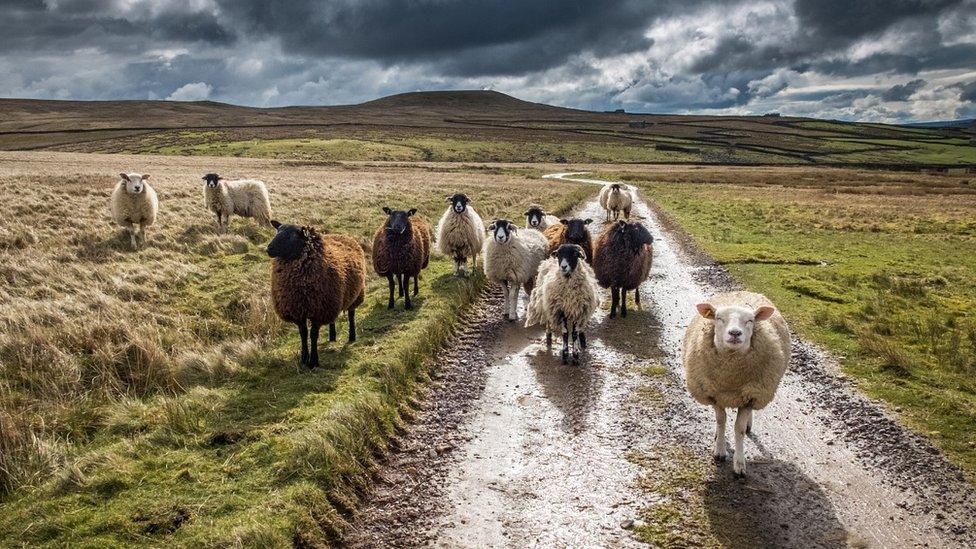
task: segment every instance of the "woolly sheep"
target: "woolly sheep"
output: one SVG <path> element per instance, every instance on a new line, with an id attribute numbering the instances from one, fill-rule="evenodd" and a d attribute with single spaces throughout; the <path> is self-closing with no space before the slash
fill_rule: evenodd
<path id="1" fill-rule="evenodd" d="M 524 214 L 526 218 L 526 228 L 535 229 L 539 231 L 543 231 L 547 228 L 560 222 L 558 217 L 552 215 L 546 214 L 542 207 L 536 204 L 531 204 Z"/>
<path id="2" fill-rule="evenodd" d="M 612 216 L 614 220 L 619 219 L 620 211 L 624 212 L 625 218 L 629 219 L 633 201 L 633 197 L 631 191 L 618 183 L 613 183 L 604 186 L 599 193 L 599 203 L 606 213 L 606 220 L 610 221 Z"/>
<path id="3" fill-rule="evenodd" d="M 110 205 L 112 217 L 129 235 L 132 248 L 135 249 L 146 243 L 146 229 L 155 223 L 158 212 L 158 198 L 156 192 L 146 181 L 150 178 L 150 174 L 120 173 L 121 180 L 116 184 L 111 196 Z"/>
<path id="4" fill-rule="evenodd" d="M 395 308 L 394 285 L 395 279 L 399 287 L 399 295 L 405 298 L 405 309 L 411 309 L 412 305 L 409 287 L 410 277 L 414 282 L 413 296 L 419 295 L 419 277 L 421 270 L 427 267 L 429 262 L 431 242 L 431 228 L 425 220 L 415 216 L 417 209 L 405 211 L 384 207 L 383 211 L 387 214 L 387 219 L 377 230 L 374 235 L 372 249 L 372 263 L 377 274 L 387 278 L 389 290 L 388 309 Z"/>
<path id="5" fill-rule="evenodd" d="M 687 387 L 692 397 L 699 402 L 714 407 L 717 426 L 714 453 L 716 460 L 725 461 L 727 454 L 725 436 L 726 408 L 737 408 L 735 423 L 735 449 L 732 468 L 737 475 L 743 475 L 745 470 L 743 443 L 745 435 L 751 432 L 753 410 L 761 409 L 771 402 L 788 365 L 791 350 L 789 329 L 785 320 L 766 297 L 756 293 L 740 291 L 715 295 L 706 302 L 696 305 L 698 312 L 686 330 L 683 342 L 682 355 Z"/>
<path id="6" fill-rule="evenodd" d="M 535 286 L 528 303 L 525 326 L 529 327 L 539 323 L 545 325 L 547 346 L 551 348 L 553 330 L 562 329 L 563 341 L 561 356 L 563 364 L 569 363 L 569 343 L 572 339 L 572 357 L 575 363 L 579 357 L 579 349 L 586 349 L 585 327 L 592 315 L 599 306 L 599 295 L 592 269 L 588 264 L 579 260 L 585 257 L 583 248 L 574 244 L 564 244 L 559 247 L 551 258 L 547 259 L 540 265 Z"/>
<path id="7" fill-rule="evenodd" d="M 202 179 L 206 182 L 204 190 L 206 208 L 215 214 L 219 230 L 226 232 L 229 226 L 229 220 L 231 213 L 244 217 L 252 217 L 262 224 L 270 226 L 271 218 L 271 211 L 269 195 L 264 182 L 252 179 L 236 180 L 229 181 L 215 173 L 208 173 Z"/>
<path id="8" fill-rule="evenodd" d="M 524 285 L 526 294 L 531 295 L 539 265 L 547 256 L 548 242 L 541 233 L 533 229 L 519 230 L 515 224 L 505 219 L 497 219 L 488 228 L 490 235 L 485 244 L 484 251 L 484 270 L 487 277 L 503 286 L 505 299 L 504 318 L 516 321 L 519 286 Z"/>
<path id="9" fill-rule="evenodd" d="M 340 312 L 347 311 L 349 326 L 349 342 L 356 341 L 355 310 L 363 301 L 365 293 L 365 256 L 362 248 L 351 236 L 330 234 L 319 235 L 314 229 L 271 221 L 277 233 L 266 249 L 273 262 L 271 288 L 275 311 L 282 320 L 297 324 L 301 338 L 301 363 L 310 368 L 318 367 L 319 363 L 317 344 L 320 326 L 329 324 L 329 341 L 336 341 L 335 322 Z"/>
<path id="10" fill-rule="evenodd" d="M 652 249 L 653 237 L 641 222 L 621 220 L 612 224 L 607 224 L 604 230 L 598 238 L 595 247 L 593 266 L 599 286 L 611 289 L 611 302 L 610 317 L 615 318 L 619 304 L 621 317 L 627 317 L 627 290 L 633 290 L 636 305 L 640 306 L 640 294 L 639 287 L 648 277 L 652 264 Z"/>
<path id="11" fill-rule="evenodd" d="M 469 257 L 472 259 L 472 270 L 476 267 L 477 257 L 483 246 L 485 235 L 485 228 L 482 219 L 470 205 L 470 200 L 464 193 L 457 193 L 447 198 L 451 204 L 440 218 L 436 231 L 438 248 L 442 254 L 453 257 L 455 265 L 454 276 L 461 276 Z"/>
<path id="12" fill-rule="evenodd" d="M 565 244 L 575 244 L 580 246 L 584 251 L 587 263 L 592 263 L 593 253 L 592 237 L 587 227 L 593 220 L 588 218 L 586 219 L 575 219 L 561 219 L 559 223 L 547 228 L 543 233 L 550 245 L 549 250 L 549 254 L 554 253 L 559 246 Z"/>

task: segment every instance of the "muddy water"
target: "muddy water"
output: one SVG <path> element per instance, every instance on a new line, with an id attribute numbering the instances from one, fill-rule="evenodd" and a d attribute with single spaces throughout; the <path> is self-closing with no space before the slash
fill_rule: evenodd
<path id="1" fill-rule="evenodd" d="M 602 310 L 587 331 L 591 345 L 580 366 L 560 365 L 557 343 L 552 353 L 545 348 L 542 331 L 524 329 L 520 323 L 494 322 L 485 347 L 478 393 L 465 405 L 451 435 L 460 443 L 445 455 L 432 453 L 425 464 L 410 460 L 410 469 L 393 473 L 399 479 L 428 479 L 421 490 L 407 493 L 391 484 L 381 489 L 385 503 L 374 505 L 356 527 L 359 543 L 409 546 L 423 544 L 444 547 L 602 546 L 623 547 L 638 545 L 628 527 L 641 511 L 661 502 L 661 496 L 637 489 L 638 467 L 627 457 L 664 447 L 681 446 L 707 457 L 714 432 L 713 412 L 693 402 L 683 389 L 678 349 L 695 304 L 717 289 L 679 241 L 662 228 L 662 223 L 643 200 L 637 200 L 632 215 L 643 220 L 655 237 L 653 270 L 641 290 L 645 306 L 625 319 L 608 319 Z M 923 442 L 893 458 L 914 460 L 929 472 L 923 483 L 912 481 L 912 471 L 895 473 L 884 466 L 884 452 L 864 443 L 865 437 L 851 435 L 871 429 L 871 424 L 836 420 L 848 402 L 877 409 L 855 393 L 825 406 L 823 379 L 833 375 L 823 356 L 808 353 L 795 358 L 773 404 L 756 414 L 754 432 L 747 442 L 748 479 L 733 479 L 729 465 L 721 465 L 705 497 L 746 510 L 748 537 L 768 546 L 831 547 L 850 545 L 876 547 L 969 546 L 972 539 L 972 490 Z M 653 384 L 664 404 L 650 407 L 639 395 L 649 386 L 642 369 L 662 364 L 668 373 Z M 595 201 L 585 204 L 577 215 L 594 218 L 593 233 L 599 233 L 604 215 Z M 546 176 L 602 184 L 573 174 Z M 421 420 L 420 432 L 437 431 L 437 425 Z M 902 431 L 887 420 L 879 424 L 896 435 Z M 734 546 L 739 539 L 718 534 L 719 540 Z M 933 484 L 944 486 L 943 491 L 927 489 Z M 450 400 L 450 389 L 438 398 Z"/>

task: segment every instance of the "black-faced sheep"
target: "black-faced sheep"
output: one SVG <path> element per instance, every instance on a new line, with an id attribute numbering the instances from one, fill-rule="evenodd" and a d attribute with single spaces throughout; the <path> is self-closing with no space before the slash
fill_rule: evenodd
<path id="1" fill-rule="evenodd" d="M 209 173 L 202 177 L 205 182 L 204 194 L 206 208 L 215 214 L 219 230 L 228 231 L 230 214 L 234 214 L 244 217 L 252 217 L 262 224 L 270 226 L 271 212 L 269 194 L 263 181 L 250 179 L 229 181 L 215 173 Z"/>
<path id="2" fill-rule="evenodd" d="M 415 216 L 416 208 L 408 211 L 394 210 L 384 206 L 383 210 L 388 216 L 385 222 L 375 231 L 372 247 L 372 263 L 377 274 L 387 278 L 389 287 L 389 297 L 388 308 L 393 309 L 395 305 L 394 288 L 395 280 L 399 287 L 399 295 L 405 298 L 405 309 L 411 309 L 412 305 L 409 287 L 410 278 L 414 281 L 414 297 L 419 293 L 419 277 L 421 270 L 427 267 L 429 262 L 431 241 L 431 228 L 425 220 Z"/>
<path id="3" fill-rule="evenodd" d="M 533 229 L 518 230 L 516 224 L 504 219 L 498 219 L 488 227 L 489 237 L 486 241 L 484 251 L 484 268 L 486 276 L 502 285 L 505 297 L 504 318 L 512 320 L 517 319 L 517 308 L 519 287 L 524 285 L 527 296 L 531 294 L 540 263 L 547 257 L 548 242 L 541 233 Z"/>
<path id="4" fill-rule="evenodd" d="M 540 264 L 535 287 L 528 304 L 525 327 L 542 323 L 546 328 L 547 346 L 551 347 L 553 330 L 562 329 L 563 343 L 561 357 L 564 364 L 569 362 L 571 340 L 573 361 L 578 361 L 580 349 L 586 349 L 585 328 L 592 315 L 599 306 L 599 295 L 592 268 L 582 260 L 585 256 L 583 249 L 576 244 L 563 244 L 551 256 Z"/>
<path id="5" fill-rule="evenodd" d="M 627 290 L 634 290 L 635 304 L 640 305 L 639 285 L 648 278 L 652 264 L 652 247 L 653 237 L 641 222 L 621 220 L 612 224 L 608 224 L 597 240 L 594 253 L 593 267 L 599 286 L 611 289 L 611 303 L 610 318 L 616 317 L 618 304 L 622 318 L 627 316 Z"/>
<path id="6" fill-rule="evenodd" d="M 526 218 L 526 228 L 530 228 L 542 231 L 551 226 L 559 223 L 559 218 L 550 214 L 546 214 L 542 207 L 536 204 L 532 204 L 524 214 Z"/>
<path id="7" fill-rule="evenodd" d="M 481 250 L 484 242 L 485 228 L 482 219 L 470 205 L 470 200 L 464 193 L 457 193 L 446 199 L 451 204 L 441 217 L 436 230 L 438 248 L 442 254 L 453 258 L 455 265 L 454 275 L 459 277 L 462 273 L 468 258 L 472 258 L 472 272 L 476 266 L 477 255 Z"/>
<path id="8" fill-rule="evenodd" d="M 349 342 L 356 341 L 355 310 L 363 301 L 365 293 L 365 258 L 363 250 L 353 238 L 343 235 L 319 235 L 312 227 L 302 227 L 271 221 L 272 226 L 278 231 L 266 250 L 273 259 L 272 276 L 272 296 L 276 312 L 282 320 L 297 324 L 302 341 L 301 362 L 311 369 L 319 365 L 317 342 L 320 326 L 329 324 L 329 341 L 336 341 L 335 321 L 342 311 L 347 311 L 349 324 Z"/>
<path id="9" fill-rule="evenodd" d="M 148 184 L 149 174 L 120 173 L 121 180 L 116 184 L 111 196 L 110 203 L 111 213 L 114 221 L 123 227 L 130 238 L 131 247 L 135 249 L 146 243 L 146 229 L 155 223 L 159 208 L 157 195 L 153 188 Z"/>
<path id="10" fill-rule="evenodd" d="M 696 306 L 699 314 L 695 316 L 685 332 L 682 349 L 682 356 L 687 388 L 694 399 L 703 404 L 712 406 L 716 416 L 717 430 L 714 453 L 716 460 L 725 460 L 727 455 L 725 433 L 727 408 L 737 408 L 735 423 L 735 451 L 733 461 L 734 472 L 739 476 L 745 473 L 745 460 L 743 446 L 744 437 L 751 430 L 753 410 L 761 409 L 771 402 L 788 365 L 791 351 L 789 328 L 785 320 L 766 297 L 756 293 L 740 291 L 719 294 Z"/>
<path id="11" fill-rule="evenodd" d="M 587 263 L 592 263 L 593 253 L 592 237 L 587 227 L 592 221 L 592 219 L 575 219 L 561 219 L 559 224 L 554 225 L 546 229 L 543 234 L 547 239 L 549 243 L 549 254 L 554 253 L 558 247 L 564 244 L 575 244 L 580 246 L 584 251 Z"/>
<path id="12" fill-rule="evenodd" d="M 612 216 L 614 220 L 619 219 L 620 213 L 623 212 L 626 219 L 629 219 L 634 197 L 629 189 L 618 183 L 613 183 L 604 186 L 599 193 L 599 203 L 606 213 L 606 220 L 610 221 Z"/>

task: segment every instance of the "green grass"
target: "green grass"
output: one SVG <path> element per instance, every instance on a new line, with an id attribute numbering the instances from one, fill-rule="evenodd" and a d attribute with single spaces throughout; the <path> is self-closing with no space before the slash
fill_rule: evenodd
<path id="1" fill-rule="evenodd" d="M 424 153 L 416 148 L 387 143 L 352 139 L 325 139 L 309 138 L 305 139 L 251 140 L 226 142 L 214 141 L 193 145 L 166 145 L 151 151 L 159 154 L 182 155 L 235 156 L 286 159 L 312 159 L 322 161 L 361 160 L 415 161 L 424 159 Z"/>
<path id="2" fill-rule="evenodd" d="M 944 195 L 903 196 L 901 186 L 862 189 L 859 194 L 846 194 L 829 184 L 817 185 L 783 178 L 780 184 L 759 185 L 731 174 L 740 184 L 700 184 L 639 181 L 640 176 L 630 174 L 627 180 L 634 181 L 682 225 L 706 253 L 727 266 L 733 275 L 748 288 L 766 294 L 780 307 L 800 335 L 828 347 L 869 395 L 882 398 L 902 410 L 905 421 L 929 436 L 964 470 L 976 475 L 976 221 L 976 202 L 961 189 L 943 188 Z"/>

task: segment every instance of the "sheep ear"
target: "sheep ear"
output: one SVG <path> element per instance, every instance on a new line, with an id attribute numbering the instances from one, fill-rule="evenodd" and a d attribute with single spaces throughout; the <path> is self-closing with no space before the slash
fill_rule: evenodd
<path id="1" fill-rule="evenodd" d="M 446 201 L 450 203 L 451 201 L 452 203 L 452 200 L 453 196 L 447 196 Z"/>
<path id="2" fill-rule="evenodd" d="M 588 218 L 584 220 L 584 224 L 587 225 L 591 223 L 592 223 L 593 219 L 592 218 Z"/>
<path id="3" fill-rule="evenodd" d="M 774 307 L 766 306 L 761 306 L 756 309 L 755 314 L 755 321 L 763 321 L 768 319 L 772 316 L 775 311 Z"/>
<path id="4" fill-rule="evenodd" d="M 406 213 L 408 213 L 408 217 L 412 216 L 416 214 L 417 210 L 416 208 L 412 208 Z"/>
<path id="5" fill-rule="evenodd" d="M 566 219 L 560 219 L 560 223 L 564 225 L 568 225 L 569 221 Z"/>
<path id="6" fill-rule="evenodd" d="M 150 178 L 150 174 L 143 174 L 142 176 L 142 180 L 148 180 Z"/>
<path id="7" fill-rule="evenodd" d="M 130 179 L 128 175 L 124 173 L 119 173 L 120 177 L 125 181 L 130 181 Z"/>
<path id="8" fill-rule="evenodd" d="M 383 212 L 389 215 L 393 212 L 392 211 L 389 207 L 383 206 L 385 207 L 382 207 Z"/>
<path id="9" fill-rule="evenodd" d="M 276 229 L 276 230 L 280 228 L 282 224 L 279 221 L 275 220 L 271 220 L 271 223 L 272 227 Z"/>
<path id="10" fill-rule="evenodd" d="M 555 258 L 557 257 L 558 253 L 558 251 L 553 251 L 550 255 L 550 257 Z"/>
<path id="11" fill-rule="evenodd" d="M 496 225 L 497 224 L 493 223 L 488 227 L 488 231 L 490 232 L 494 232 L 496 229 Z"/>
<path id="12" fill-rule="evenodd" d="M 708 319 L 714 319 L 715 315 L 715 308 L 711 304 L 705 303 L 696 304 L 696 308 L 701 316 Z"/>
<path id="13" fill-rule="evenodd" d="M 207 181 L 208 179 L 209 178 L 205 175 L 206 176 L 201 177 L 202 180 Z"/>

